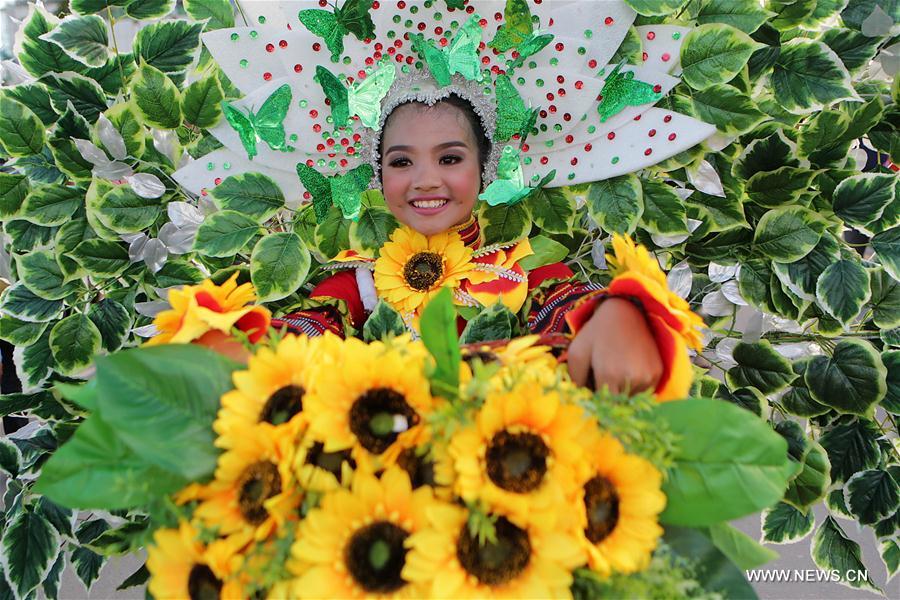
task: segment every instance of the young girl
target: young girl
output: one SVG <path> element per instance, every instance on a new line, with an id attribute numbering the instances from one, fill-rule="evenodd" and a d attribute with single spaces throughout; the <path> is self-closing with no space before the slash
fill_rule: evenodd
<path id="1" fill-rule="evenodd" d="M 457 298 L 478 299 L 485 305 L 498 298 L 515 312 L 523 306 L 525 298 L 515 299 L 521 290 L 532 299 L 525 321 L 533 333 L 574 335 L 568 350 L 568 369 L 576 383 L 595 387 L 608 386 L 613 392 L 633 392 L 657 388 L 665 368 L 653 334 L 641 309 L 634 299 L 607 294 L 597 286 L 576 281 L 571 270 L 561 263 L 538 267 L 522 278 L 520 284 L 479 272 L 477 251 L 485 244 L 473 214 L 485 185 L 484 175 L 491 150 L 490 130 L 468 100 L 450 94 L 432 103 L 407 101 L 384 115 L 377 167 L 387 207 L 402 225 L 382 249 L 378 260 L 353 254 L 352 269 L 339 272 L 318 283 L 310 297 L 317 304 L 272 320 L 274 328 L 285 327 L 298 333 L 319 334 L 329 329 L 342 336 L 346 318 L 354 331 L 361 331 L 372 305 L 373 292 L 400 311 L 417 312 L 443 285 L 450 284 L 457 292 Z M 507 273 L 526 275 L 516 260 L 511 265 L 508 258 L 532 254 L 526 240 L 505 250 Z M 406 244 L 419 250 L 413 257 L 399 255 Z M 374 262 L 374 278 L 368 275 Z"/>

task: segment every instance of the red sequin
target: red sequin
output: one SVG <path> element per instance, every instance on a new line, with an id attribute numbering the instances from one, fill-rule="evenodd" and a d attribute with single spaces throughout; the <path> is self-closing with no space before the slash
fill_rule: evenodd
<path id="1" fill-rule="evenodd" d="M 280 40 L 279 43 L 279 47 L 281 48 L 285 48 L 288 46 L 288 42 L 285 40 Z"/>
<path id="2" fill-rule="evenodd" d="M 434 33 L 437 35 L 441 35 L 443 32 L 443 28 L 439 26 L 437 26 L 436 28 L 435 26 Z"/>
<path id="3" fill-rule="evenodd" d="M 320 143 L 320 144 L 317 145 L 316 148 L 318 152 L 324 152 L 325 148 L 325 145 Z"/>
<path id="4" fill-rule="evenodd" d="M 303 196 L 304 200 L 311 200 L 312 197 L 309 191 L 304 191 Z M 314 165 L 308 165 L 311 167 Z"/>
<path id="5" fill-rule="evenodd" d="M 564 49 L 564 45 L 562 42 L 558 42 L 555 46 L 556 51 L 561 51 Z"/>
<path id="6" fill-rule="evenodd" d="M 541 156 L 540 162 L 543 166 L 544 165 L 548 164 L 549 160 L 547 156 L 543 156 L 542 158 Z"/>
<path id="7" fill-rule="evenodd" d="M 208 194 L 206 190 L 206 188 L 202 188 L 204 189 L 201 189 L 201 195 L 203 196 L 207 196 Z"/>
<path id="8" fill-rule="evenodd" d="M 672 133 L 668 135 L 668 140 L 671 141 L 675 140 L 677 136 L 676 135 L 675 133 Z"/>
<path id="9" fill-rule="evenodd" d="M 374 47 L 376 51 L 380 51 L 383 50 L 383 44 L 379 42 L 374 43 Z"/>
<path id="10" fill-rule="evenodd" d="M 669 61 L 671 57 L 669 53 L 664 53 L 661 58 L 664 62 L 668 62 Z"/>
<path id="11" fill-rule="evenodd" d="M 374 63 L 374 59 L 370 57 L 367 57 L 365 60 L 366 65 L 369 66 L 373 65 Z"/>
<path id="12" fill-rule="evenodd" d="M 607 135 L 608 140 L 612 140 L 615 139 L 616 135 L 615 132 L 609 132 Z"/>
<path id="13" fill-rule="evenodd" d="M 402 40 L 397 39 L 393 42 L 393 46 L 399 49 L 400 48 L 401 48 L 403 44 Z"/>
<path id="14" fill-rule="evenodd" d="M 584 145 L 584 150 L 590 152 L 592 149 L 592 144 L 588 143 Z"/>
<path id="15" fill-rule="evenodd" d="M 655 129 L 651 129 L 650 131 L 649 129 L 648 136 L 650 137 L 654 137 L 656 134 L 657 133 Z"/>
<path id="16" fill-rule="evenodd" d="M 470 6 L 466 6 L 465 9 L 466 13 L 471 14 L 475 11 L 475 10 L 474 6 L 468 5 Z"/>
<path id="17" fill-rule="evenodd" d="M 661 85 L 658 84 L 653 87 L 653 91 L 656 93 L 660 93 L 661 91 Z"/>
<path id="18" fill-rule="evenodd" d="M 297 73 L 301 73 L 303 69 L 302 65 L 300 64 L 295 64 L 293 68 L 293 70 Z"/>
<path id="19" fill-rule="evenodd" d="M 407 56 L 406 59 L 405 58 L 407 64 L 411 65 L 414 63 L 414 59 L 415 60 L 413 56 Z"/>
<path id="20" fill-rule="evenodd" d="M 541 109 L 539 112 L 539 116 L 542 118 L 546 118 L 548 113 L 547 112 L 546 110 Z"/>
<path id="21" fill-rule="evenodd" d="M 570 113 L 564 113 L 563 117 L 564 121 L 568 122 L 571 121 L 572 116 L 571 115 Z"/>
<path id="22" fill-rule="evenodd" d="M 440 46 L 442 47 L 446 47 L 448 44 L 449 43 L 447 39 L 442 37 L 439 41 Z"/>
<path id="23" fill-rule="evenodd" d="M 372 9 L 377 10 L 380 8 L 380 2 L 379 4 L 378 0 L 374 0 L 372 4 Z"/>
<path id="24" fill-rule="evenodd" d="M 318 111 L 315 109 L 313 109 L 309 111 L 309 114 L 311 118 L 316 119 L 318 116 Z"/>
<path id="25" fill-rule="evenodd" d="M 328 147 L 332 147 L 335 145 L 335 141 L 334 138 L 330 138 L 326 140 L 326 143 Z"/>
<path id="26" fill-rule="evenodd" d="M 556 79 L 559 84 L 563 84 L 565 81 L 565 80 L 564 76 L 560 75 L 558 75 Z"/>
<path id="27" fill-rule="evenodd" d="M 638 114 L 640 115 L 638 115 L 632 120 L 637 121 L 639 121 L 640 120 L 642 115 Z"/>
<path id="28" fill-rule="evenodd" d="M 417 29 L 420 31 L 424 31 L 426 27 L 425 23 L 423 22 L 419 22 L 417 26 Z"/>
<path id="29" fill-rule="evenodd" d="M 645 52 L 643 52 L 642 55 L 642 59 L 643 61 L 647 61 L 648 59 L 648 54 Z"/>
<path id="30" fill-rule="evenodd" d="M 272 74 L 268 72 L 267 72 L 263 74 L 263 78 L 266 82 L 267 81 L 271 80 L 272 76 Z"/>
<path id="31" fill-rule="evenodd" d="M 482 28 L 486 27 L 487 23 L 487 20 L 483 18 L 479 20 L 479 24 Z"/>
<path id="32" fill-rule="evenodd" d="M 651 148 L 647 148 L 644 152 L 644 155 L 647 156 L 651 155 L 652 154 L 652 150 Z"/>
<path id="33" fill-rule="evenodd" d="M 315 52 L 319 52 L 321 49 L 321 45 L 319 42 L 315 42 L 314 44 L 313 42 L 312 48 Z"/>
<path id="34" fill-rule="evenodd" d="M 502 13 L 498 12 L 496 14 L 495 12 L 494 19 L 497 21 L 501 21 L 503 17 Z"/>
<path id="35" fill-rule="evenodd" d="M 222 179 L 218 177 L 214 179 L 214 183 L 215 185 L 219 185 L 222 181 Z"/>
<path id="36" fill-rule="evenodd" d="M 549 110 L 551 114 L 555 114 L 557 111 L 557 107 L 554 105 L 550 105 L 549 108 Z"/>
<path id="37" fill-rule="evenodd" d="M 530 148 L 531 147 L 527 144 L 523 144 L 522 147 L 522 151 L 526 153 L 529 152 Z"/>
<path id="38" fill-rule="evenodd" d="M 313 159 L 309 159 L 306 161 L 306 165 L 309 167 L 314 167 L 315 163 Z"/>
<path id="39" fill-rule="evenodd" d="M 605 25 L 607 25 L 608 26 L 613 24 L 614 23 L 614 19 L 611 17 L 606 17 L 604 21 Z"/>
<path id="40" fill-rule="evenodd" d="M 570 144 L 574 141 L 574 137 L 570 134 L 569 136 L 568 134 L 565 138 L 566 143 Z"/>
<path id="41" fill-rule="evenodd" d="M 577 81 L 576 81 L 574 85 L 577 90 L 581 90 L 583 87 L 583 81 L 579 80 Z"/>
<path id="42" fill-rule="evenodd" d="M 573 157 L 570 162 L 570 163 L 572 166 L 576 166 L 578 162 L 578 159 L 575 157 Z"/>
<path id="43" fill-rule="evenodd" d="M 356 150 L 355 149 L 354 147 L 348 147 L 347 150 L 347 154 L 350 155 L 354 155 Z"/>
<path id="44" fill-rule="evenodd" d="M 481 59 L 482 64 L 486 65 L 489 64 L 490 60 L 489 57 L 485 56 Z"/>
<path id="45" fill-rule="evenodd" d="M 361 135 L 357 133 L 354 133 L 352 137 L 353 141 L 355 142 L 359 142 L 361 139 Z"/>
<path id="46" fill-rule="evenodd" d="M 672 120 L 672 116 L 670 115 L 666 115 L 664 118 L 664 122 L 667 123 L 671 121 Z"/>
<path id="47" fill-rule="evenodd" d="M 406 7 L 406 2 L 403 0 L 399 0 L 397 4 L 397 7 L 400 9 L 405 9 Z"/>
<path id="48" fill-rule="evenodd" d="M 655 38 L 655 32 L 651 31 L 647 33 L 647 39 L 650 40 L 654 40 Z"/>
<path id="49" fill-rule="evenodd" d="M 266 44 L 265 48 L 267 52 L 274 52 L 275 47 L 274 44 L 270 43 Z"/>
<path id="50" fill-rule="evenodd" d="M 315 133 L 320 133 L 322 129 L 321 125 L 317 123 L 315 124 L 314 124 L 312 128 Z"/>
<path id="51" fill-rule="evenodd" d="M 341 167 L 346 167 L 348 163 L 349 162 L 345 159 L 340 159 L 339 163 Z"/>
<path id="52" fill-rule="evenodd" d="M 589 68 L 593 69 L 596 68 L 598 63 L 597 62 L 595 59 L 591 59 L 588 64 Z"/>
<path id="53" fill-rule="evenodd" d="M 553 93 L 547 93 L 546 96 L 547 100 L 552 102 L 553 101 L 555 97 Z"/>

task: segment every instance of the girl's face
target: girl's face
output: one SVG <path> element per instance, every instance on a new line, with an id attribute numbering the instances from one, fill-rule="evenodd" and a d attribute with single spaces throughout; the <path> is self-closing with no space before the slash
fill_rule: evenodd
<path id="1" fill-rule="evenodd" d="M 382 178 L 384 196 L 389 209 L 400 222 L 425 235 L 431 235 L 445 231 L 468 220 L 472 213 L 479 193 L 481 168 L 475 134 L 464 113 L 452 105 L 438 103 L 431 107 L 418 104 L 408 104 L 398 107 L 391 115 L 383 135 Z"/>

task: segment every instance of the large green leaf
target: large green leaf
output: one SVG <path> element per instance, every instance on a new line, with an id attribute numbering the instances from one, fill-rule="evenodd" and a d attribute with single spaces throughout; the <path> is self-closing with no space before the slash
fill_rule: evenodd
<path id="1" fill-rule="evenodd" d="M 516 241 L 526 236 L 530 230 L 531 222 L 527 209 L 523 203 L 519 203 L 512 205 L 503 205 L 493 206 L 483 203 L 480 208 L 478 220 L 482 225 L 485 238 L 494 243 L 499 243 Z"/>
<path id="2" fill-rule="evenodd" d="M 390 211 L 382 207 L 370 207 L 362 210 L 357 221 L 353 222 L 350 226 L 349 234 L 352 247 L 357 249 L 378 251 L 389 239 L 394 230 L 398 227 L 399 223 Z"/>
<path id="3" fill-rule="evenodd" d="M 146 135 L 137 110 L 132 102 L 118 103 L 104 113 L 124 140 L 127 154 L 133 157 L 139 157 L 144 153 L 146 141 Z M 104 146 L 98 135 L 96 141 L 98 145 Z"/>
<path id="4" fill-rule="evenodd" d="M 53 565 L 60 551 L 61 540 L 60 535 L 48 520 L 37 512 L 32 506 L 27 506 L 12 517 L 6 525 L 2 541 L 4 559 L 3 568 L 8 580 L 11 584 L 17 598 L 26 598 L 44 579 Z"/>
<path id="5" fill-rule="evenodd" d="M 768 119 L 764 112 L 760 111 L 750 96 L 727 84 L 715 84 L 705 89 L 697 91 L 691 91 L 692 111 L 696 117 L 708 123 L 714 124 L 720 132 L 729 135 L 736 135 L 745 133 L 751 130 L 762 121 Z"/>
<path id="6" fill-rule="evenodd" d="M 801 472 L 790 482 L 783 501 L 791 504 L 798 508 L 804 510 L 823 499 L 830 483 L 830 465 L 825 450 L 817 442 L 808 442 L 808 450 L 803 458 Z"/>
<path id="7" fill-rule="evenodd" d="M 294 233 L 281 232 L 266 235 L 259 240 L 252 251 L 250 266 L 251 279 L 260 301 L 266 302 L 283 299 L 298 290 L 307 276 L 311 262 L 310 254 L 298 235 Z"/>
<path id="8" fill-rule="evenodd" d="M 328 259 L 332 258 L 342 251 L 349 247 L 349 232 L 351 225 L 351 221 L 344 218 L 342 212 L 338 207 L 332 206 L 329 210 L 325 219 L 315 227 L 315 247 Z M 307 216 L 312 211 L 306 211 Z"/>
<path id="9" fill-rule="evenodd" d="M 40 120 L 28 107 L 2 94 L 0 98 L 0 144 L 7 154 L 16 157 L 25 157 L 40 153 L 45 141 L 44 127 Z"/>
<path id="10" fill-rule="evenodd" d="M 87 314 L 88 318 L 94 323 L 100 332 L 103 348 L 110 352 L 115 352 L 120 348 L 127 337 L 134 317 L 121 303 L 105 297 L 97 303 L 92 304 Z"/>
<path id="11" fill-rule="evenodd" d="M 900 506 L 900 481 L 896 481 L 888 471 L 883 469 L 872 469 L 857 473 L 847 481 L 846 488 L 847 504 L 852 514 L 864 525 L 872 525 L 894 514 Z"/>
<path id="12" fill-rule="evenodd" d="M 377 340 L 381 340 L 388 336 L 396 336 L 405 333 L 407 329 L 400 314 L 388 304 L 382 301 L 379 301 L 367 319 L 363 327 L 363 338 L 366 342 Z"/>
<path id="13" fill-rule="evenodd" d="M 607 179 L 591 184 L 588 194 L 588 210 L 593 220 L 606 231 L 616 233 L 633 233 L 640 219 L 644 209 L 641 181 L 633 174 L 626 175 Z"/>
<path id="14" fill-rule="evenodd" d="M 819 39 L 835 52 L 848 70 L 852 72 L 862 68 L 874 58 L 878 48 L 879 38 L 871 38 L 850 29 L 834 27 L 824 31 Z"/>
<path id="15" fill-rule="evenodd" d="M 31 191 L 23 203 L 21 209 L 21 216 L 27 220 L 40 225 L 49 226 L 58 226 L 68 221 L 77 210 L 84 205 L 84 190 L 75 187 L 47 185 L 38 187 Z"/>
<path id="16" fill-rule="evenodd" d="M 844 423 L 836 426 L 825 433 L 820 437 L 819 441 L 828 454 L 831 465 L 831 475 L 834 483 L 842 483 L 848 480 L 856 473 L 877 466 L 881 457 L 878 441 L 881 434 L 872 422 L 867 419 L 857 419 L 848 423 Z"/>
<path id="17" fill-rule="evenodd" d="M 171 13 L 174 9 L 176 4 L 176 0 L 131 0 L 126 7 L 126 14 L 131 18 L 138 21 L 143 20 L 157 19 L 165 16 Z"/>
<path id="18" fill-rule="evenodd" d="M 858 98 L 851 84 L 849 73 L 835 53 L 823 43 L 806 39 L 795 39 L 782 45 L 772 73 L 771 79 L 776 99 L 782 107 L 791 112 L 802 114 L 814 112 L 837 101 Z"/>
<path id="19" fill-rule="evenodd" d="M 432 393 L 448 399 L 456 398 L 459 386 L 459 370 L 461 355 L 456 325 L 456 312 L 453 306 L 452 295 L 450 288 L 443 288 L 423 310 L 420 320 L 420 331 L 422 340 L 434 361 L 434 367 L 429 376 L 431 384 Z"/>
<path id="20" fill-rule="evenodd" d="M 779 557 L 777 553 L 764 547 L 739 530 L 726 523 L 718 523 L 709 527 L 708 531 L 711 539 L 717 548 L 722 552 L 738 567 L 742 569 L 753 569 Z"/>
<path id="21" fill-rule="evenodd" d="M 111 7 L 119 7 L 127 5 L 130 0 L 70 0 L 69 6 L 73 12 L 84 15 L 100 13 L 105 11 Z"/>
<path id="22" fill-rule="evenodd" d="M 542 188 L 529 194 L 525 201 L 535 223 L 543 231 L 548 233 L 571 234 L 576 217 L 576 207 L 573 199 L 559 189 L 555 188 L 550 189 Z"/>
<path id="23" fill-rule="evenodd" d="M 185 90 L 182 101 L 182 109 L 185 122 L 193 125 L 202 129 L 209 129 L 219 121 L 222 115 L 221 103 L 224 98 L 224 93 L 218 79 L 214 76 L 209 76 L 194 82 Z"/>
<path id="24" fill-rule="evenodd" d="M 187 483 L 186 479 L 158 468 L 127 446 L 117 435 L 115 428 L 102 420 L 99 414 L 93 414 L 79 426 L 73 437 L 51 456 L 42 469 L 35 490 L 49 497 L 56 503 L 73 508 L 109 510 L 144 507 L 168 493 L 176 491 Z"/>
<path id="25" fill-rule="evenodd" d="M 118 95 L 137 68 L 132 54 L 120 54 L 112 58 L 104 65 L 100 67 L 86 70 L 85 75 L 97 82 L 106 93 L 112 95 Z"/>
<path id="26" fill-rule="evenodd" d="M 0 439 L 0 471 L 15 479 L 18 476 L 22 462 L 22 456 L 21 452 L 16 445 L 4 437 Z"/>
<path id="27" fill-rule="evenodd" d="M 133 100 L 141 118 L 146 125 L 162 129 L 174 129 L 181 125 L 181 99 L 179 91 L 174 82 L 166 74 L 150 65 L 144 64 L 140 68 L 130 82 Z"/>
<path id="28" fill-rule="evenodd" d="M 0 173 L 0 218 L 5 219 L 17 214 L 29 192 L 30 188 L 29 181 L 27 177 L 23 175 Z"/>
<path id="29" fill-rule="evenodd" d="M 185 10 L 192 18 L 198 21 L 206 21 L 205 30 L 208 31 L 217 29 L 234 27 L 235 23 L 234 16 L 234 10 L 229 0 L 183 0 Z"/>
<path id="30" fill-rule="evenodd" d="M 882 593 L 868 575 L 868 571 L 861 559 L 860 545 L 849 539 L 832 516 L 828 516 L 813 537 L 811 551 L 811 555 L 816 565 L 827 571 L 836 570 L 840 575 L 838 582 L 849 587 L 860 589 L 866 589 L 878 593 Z M 857 575 L 864 574 L 863 578 Z"/>
<path id="31" fill-rule="evenodd" d="M 767 137 L 753 140 L 742 152 L 740 156 L 735 160 L 732 171 L 734 176 L 743 179 L 749 179 L 755 174 L 762 171 L 774 171 L 784 166 L 799 167 L 800 162 L 797 156 L 796 144 L 785 137 L 781 129 L 779 129 Z"/>
<path id="32" fill-rule="evenodd" d="M 135 193 L 129 185 L 115 187 L 101 197 L 97 204 L 97 217 L 105 226 L 118 233 L 130 233 L 139 232 L 153 224 L 161 214 L 162 208 L 162 201 L 158 198 L 145 198 Z"/>
<path id="33" fill-rule="evenodd" d="M 767 543 L 784 544 L 797 542 L 807 536 L 812 530 L 815 523 L 814 512 L 810 510 L 804 513 L 793 506 L 780 501 L 774 508 L 763 510 L 762 535 L 762 540 Z"/>
<path id="34" fill-rule="evenodd" d="M 871 244 L 875 251 L 878 258 L 886 271 L 896 280 L 900 281 L 900 227 L 897 227 L 878 234 L 872 238 Z"/>
<path id="35" fill-rule="evenodd" d="M 815 356 L 808 364 L 804 377 L 806 384 L 815 400 L 840 412 L 861 415 L 867 415 L 875 403 L 885 396 L 887 390 L 886 381 L 887 371 L 881 360 L 879 355 L 868 341 L 853 339 L 843 339 L 837 343 L 832 356 Z"/>
<path id="36" fill-rule="evenodd" d="M 755 203 L 763 207 L 774 208 L 790 204 L 796 203 L 801 194 L 807 191 L 816 175 L 815 171 L 788 166 L 784 166 L 773 171 L 759 172 L 753 175 L 748 181 L 746 187 L 747 196 Z"/>
<path id="37" fill-rule="evenodd" d="M 797 472 L 797 465 L 788 461 L 786 441 L 764 421 L 750 412 L 724 401 L 709 399 L 691 399 L 664 403 L 654 407 L 654 414 L 680 438 L 673 457 L 674 464 L 663 487 L 667 497 L 667 507 L 660 517 L 663 523 L 691 526 L 705 526 L 732 519 L 758 511 L 773 504 L 783 496 L 788 480 Z M 707 484 L 711 481 L 717 481 L 715 487 Z"/>
<path id="38" fill-rule="evenodd" d="M 569 251 L 566 246 L 546 236 L 540 235 L 529 237 L 529 242 L 532 248 L 533 254 L 525 257 L 518 263 L 524 270 L 529 271 L 539 267 L 563 261 L 567 258 Z"/>
<path id="39" fill-rule="evenodd" d="M 46 76 L 43 80 L 48 87 L 52 104 L 55 110 L 61 114 L 67 110 L 67 105 L 71 102 L 76 112 L 90 123 L 94 123 L 100 114 L 108 108 L 106 95 L 103 89 L 93 80 L 76 73 L 66 73 L 61 75 Z"/>
<path id="40" fill-rule="evenodd" d="M 876 7 L 879 7 L 891 17 L 894 23 L 900 22 L 900 3 L 896 0 L 854 0 L 845 4 L 840 16 L 845 25 L 859 31 L 864 21 L 871 16 Z"/>
<path id="41" fill-rule="evenodd" d="M 107 558 L 100 555 L 85 547 L 78 547 L 71 553 L 71 561 L 77 575 L 87 589 L 90 589 L 93 583 L 99 576 L 100 570 L 106 562 Z"/>
<path id="42" fill-rule="evenodd" d="M 882 214 L 889 205 L 896 200 L 896 188 L 897 176 L 885 174 L 866 173 L 854 176 L 844 180 L 835 188 L 833 203 L 834 213 L 845 221 L 860 228 L 881 218 Z"/>
<path id="43" fill-rule="evenodd" d="M 770 284 L 772 273 L 770 263 L 761 259 L 755 258 L 742 263 L 738 278 L 738 285 L 741 296 L 752 305 L 763 311 L 774 313 L 775 309 L 772 303 L 770 292 Z"/>
<path id="44" fill-rule="evenodd" d="M 770 22 L 770 25 L 781 31 L 785 31 L 793 29 L 802 23 L 808 23 L 811 16 L 815 9 L 817 4 L 817 0 L 792 0 L 787 2 L 780 0 L 767 0 L 765 3 L 766 8 L 775 13 Z"/>
<path id="45" fill-rule="evenodd" d="M 41 39 L 41 36 L 51 31 L 57 21 L 44 7 L 35 5 L 26 19 L 21 32 L 21 50 L 18 55 L 21 64 L 33 77 L 40 77 L 49 72 L 63 73 L 69 71 L 75 71 L 81 67 L 80 63 L 71 58 L 60 48 L 54 43 Z"/>
<path id="46" fill-rule="evenodd" d="M 49 344 L 56 364 L 57 370 L 64 374 L 71 374 L 84 369 L 90 364 L 95 354 L 101 349 L 101 334 L 95 324 L 85 315 L 76 313 L 56 323 L 50 332 Z"/>
<path id="47" fill-rule="evenodd" d="M 96 358 L 99 408 L 104 419 L 143 460 L 194 481 L 211 475 L 215 467 L 217 451 L 212 444 L 214 436 L 211 426 L 219 406 L 220 395 L 232 388 L 231 373 L 238 365 L 212 351 L 193 345 L 172 344 L 164 346 L 126 350 L 110 356 Z"/>
<path id="48" fill-rule="evenodd" d="M 689 559 L 695 566 L 694 573 L 697 581 L 704 591 L 715 594 L 719 597 L 756 600 L 757 596 L 743 572 L 730 561 L 728 557 L 715 546 L 707 533 L 703 529 L 697 528 L 666 525 L 663 540 L 666 545 L 682 557 Z"/>
<path id="49" fill-rule="evenodd" d="M 65 282 L 65 277 L 54 255 L 48 251 L 36 251 L 25 255 L 19 256 L 17 261 L 19 277 L 28 289 L 36 295 L 47 300 L 59 300 L 68 296 L 74 290 L 74 284 Z"/>
<path id="50" fill-rule="evenodd" d="M 748 34 L 752 34 L 773 14 L 763 8 L 757 0 L 705 0 L 701 5 L 696 18 L 700 24 L 713 23 L 721 23 L 730 25 Z"/>
<path id="51" fill-rule="evenodd" d="M 656 234 L 684 234 L 688 233 L 686 212 L 684 203 L 671 186 L 667 185 L 661 181 L 651 180 L 642 180 L 644 210 L 642 214 L 640 224 L 646 230 Z"/>
<path id="52" fill-rule="evenodd" d="M 494 305 L 485 308 L 473 318 L 469 319 L 460 338 L 461 344 L 471 344 L 499 340 L 507 340 L 513 338 L 517 328 L 517 317 L 504 305 L 499 301 Z"/>
<path id="53" fill-rule="evenodd" d="M 890 329 L 900 325 L 900 283 L 893 279 L 882 269 L 869 269 L 871 288 L 871 297 L 869 302 L 872 312 L 873 321 L 880 329 Z"/>
<path id="54" fill-rule="evenodd" d="M 869 272 L 856 260 L 839 260 L 826 268 L 819 278 L 816 287 L 816 297 L 819 305 L 845 326 L 849 325 L 859 313 L 862 307 L 869 299 L 871 294 Z"/>
<path id="55" fill-rule="evenodd" d="M 47 323 L 31 322 L 21 320 L 8 314 L 0 315 L 0 338 L 8 342 L 14 346 L 29 346 L 38 340 L 44 333 L 48 325 Z"/>
<path id="56" fill-rule="evenodd" d="M 652 16 L 670 14 L 678 12 L 687 2 L 687 0 L 625 0 L 625 3 L 641 15 Z"/>
<path id="57" fill-rule="evenodd" d="M 212 196 L 218 206 L 224 210 L 236 211 L 252 217 L 262 222 L 268 219 L 285 206 L 285 200 L 279 185 L 266 175 L 259 173 L 249 172 L 244 174 L 229 176 L 211 191 Z"/>
<path id="58" fill-rule="evenodd" d="M 46 127 L 50 127 L 59 120 L 59 116 L 53 108 L 50 99 L 49 93 L 45 85 L 37 82 L 32 83 L 23 83 L 15 86 L 4 88 L 2 93 L 30 108 Z"/>
<path id="59" fill-rule="evenodd" d="M 760 45 L 743 32 L 729 25 L 718 23 L 706 23 L 692 30 L 686 37 L 681 49 L 682 78 L 693 88 L 702 90 L 716 84 L 728 82 L 743 69 L 752 54 Z"/>
<path id="60" fill-rule="evenodd" d="M 231 257 L 245 247 L 260 231 L 260 226 L 256 220 L 234 210 L 222 210 L 208 217 L 201 225 L 198 230 L 194 248 L 203 255 L 214 257 Z"/>
<path id="61" fill-rule="evenodd" d="M 62 310 L 63 304 L 61 300 L 47 300 L 36 295 L 21 282 L 13 285 L 5 291 L 0 307 L 5 315 L 9 315 L 24 321 L 41 323 L 50 321 L 58 317 Z"/>
<path id="62" fill-rule="evenodd" d="M 4 229 L 11 242 L 10 245 L 11 249 L 16 252 L 27 252 L 33 248 L 38 248 L 46 246 L 53 238 L 57 228 L 40 226 L 28 221 L 21 219 L 15 219 L 6 222 Z"/>
<path id="63" fill-rule="evenodd" d="M 194 62 L 195 56 L 200 49 L 200 34 L 203 28 L 203 24 L 180 20 L 152 23 L 143 27 L 138 33 L 134 42 L 133 51 L 142 61 L 168 75 L 177 83 L 183 82 L 185 70 Z"/>
<path id="64" fill-rule="evenodd" d="M 768 341 L 763 340 L 755 343 L 738 343 L 733 352 L 733 358 L 738 364 L 727 372 L 726 377 L 729 385 L 735 388 L 751 386 L 766 394 L 770 394 L 785 388 L 796 376 L 789 361 L 776 352 Z"/>
<path id="65" fill-rule="evenodd" d="M 825 230 L 826 224 L 823 218 L 813 211 L 799 206 L 789 206 L 767 211 L 759 221 L 754 236 L 754 249 L 779 262 L 789 262 L 803 258 L 807 254 L 817 245 Z"/>
<path id="66" fill-rule="evenodd" d="M 887 392 L 885 397 L 881 403 L 881 407 L 888 412 L 894 415 L 900 414 L 900 350 L 887 350 L 882 353 L 882 360 L 887 370 Z"/>
<path id="67" fill-rule="evenodd" d="M 840 257 L 840 245 L 834 236 L 826 232 L 816 246 L 806 256 L 789 263 L 772 263 L 773 270 L 783 285 L 787 287 L 792 293 L 805 300 L 816 300 L 816 286 L 820 275 Z"/>
<path id="68" fill-rule="evenodd" d="M 108 32 L 106 23 L 101 17 L 94 15 L 86 16 L 70 16 L 63 20 L 50 32 L 41 38 L 53 42 L 71 57 L 89 67 L 98 67 L 106 63 L 110 56 Z"/>
<path id="69" fill-rule="evenodd" d="M 16 362 L 18 376 L 26 390 L 38 388 L 48 377 L 55 364 L 49 342 L 50 331 L 48 329 L 36 342 L 25 348 L 16 348 L 14 355 Z"/>
<path id="70" fill-rule="evenodd" d="M 111 277 L 116 277 L 122 274 L 130 265 L 128 250 L 122 244 L 95 238 L 81 242 L 69 255 L 92 276 Z"/>

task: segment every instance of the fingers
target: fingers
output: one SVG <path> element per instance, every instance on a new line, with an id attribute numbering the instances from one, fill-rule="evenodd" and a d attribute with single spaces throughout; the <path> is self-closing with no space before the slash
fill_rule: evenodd
<path id="1" fill-rule="evenodd" d="M 567 365 L 570 377 L 576 385 L 583 386 L 588 382 L 589 371 L 591 368 L 591 354 L 589 350 L 589 345 L 577 336 L 570 345 L 568 351 L 568 360 Z"/>

